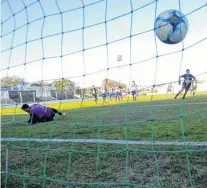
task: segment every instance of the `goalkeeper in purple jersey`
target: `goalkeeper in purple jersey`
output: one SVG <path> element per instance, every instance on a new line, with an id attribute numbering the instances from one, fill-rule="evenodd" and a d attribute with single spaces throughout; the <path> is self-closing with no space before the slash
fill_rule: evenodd
<path id="1" fill-rule="evenodd" d="M 190 71 L 188 68 L 186 71 L 186 74 L 180 76 L 179 79 L 179 85 L 180 83 L 180 79 L 183 78 L 184 78 L 183 84 L 182 85 L 182 89 L 176 94 L 175 99 L 185 90 L 185 92 L 183 96 L 183 99 L 185 99 L 185 97 L 191 86 L 191 83 L 194 81 L 196 81 L 195 75 L 194 77 L 191 73 L 190 75 Z"/>
<path id="2" fill-rule="evenodd" d="M 62 116 L 65 116 L 65 113 L 62 113 L 55 109 L 43 106 L 43 105 L 38 104 L 34 104 L 30 106 L 28 104 L 24 104 L 22 107 L 22 111 L 23 110 L 28 113 L 30 114 L 30 119 L 28 120 L 28 124 L 32 124 L 41 123 L 45 122 L 52 121 L 56 113 L 57 114 L 58 114 Z"/>

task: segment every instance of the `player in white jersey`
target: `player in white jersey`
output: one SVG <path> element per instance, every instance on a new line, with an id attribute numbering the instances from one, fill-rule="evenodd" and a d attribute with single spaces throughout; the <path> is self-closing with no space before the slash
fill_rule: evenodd
<path id="1" fill-rule="evenodd" d="M 117 100 L 120 101 L 120 90 L 119 86 L 115 85 L 115 92 L 116 102 Z"/>
<path id="2" fill-rule="evenodd" d="M 109 92 L 110 104 L 112 102 L 114 94 L 114 88 L 109 86 L 108 91 Z"/>
<path id="3" fill-rule="evenodd" d="M 173 95 L 173 87 L 171 82 L 167 87 L 166 97 L 169 95 L 167 94 L 171 92 Z"/>
<path id="4" fill-rule="evenodd" d="M 103 105 L 105 103 L 106 97 L 106 86 L 103 86 L 101 89 L 102 98 L 103 100 Z"/>
<path id="5" fill-rule="evenodd" d="M 189 89 L 191 95 L 194 96 L 196 92 L 197 88 L 197 81 L 192 81 L 191 86 Z"/>
<path id="6" fill-rule="evenodd" d="M 119 87 L 120 96 L 120 100 L 122 100 L 123 96 L 122 98 L 122 89 L 123 89 L 121 85 L 117 86 Z"/>
<path id="7" fill-rule="evenodd" d="M 137 85 L 135 82 L 136 81 L 133 81 L 131 87 L 132 94 L 133 100 L 134 102 L 136 99 Z"/>

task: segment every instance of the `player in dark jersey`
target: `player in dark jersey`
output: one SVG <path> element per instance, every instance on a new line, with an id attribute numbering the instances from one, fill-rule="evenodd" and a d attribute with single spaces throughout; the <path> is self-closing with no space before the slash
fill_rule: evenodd
<path id="1" fill-rule="evenodd" d="M 34 104 L 30 106 L 27 104 L 23 104 L 22 106 L 22 110 L 23 110 L 28 113 L 30 114 L 30 119 L 28 120 L 28 124 L 34 124 L 44 122 L 52 121 L 56 113 L 57 114 L 58 114 L 62 116 L 64 116 L 67 114 L 58 111 L 58 110 L 51 108 L 38 104 Z"/>
<path id="2" fill-rule="evenodd" d="M 123 98 L 122 93 L 122 89 L 123 89 L 121 85 L 119 85 L 120 96 L 120 100 L 124 99 Z"/>
<path id="3" fill-rule="evenodd" d="M 98 99 L 97 94 L 98 96 L 98 91 L 97 90 L 93 85 L 92 88 L 92 95 L 94 98 L 95 103 L 97 104 Z"/>
<path id="4" fill-rule="evenodd" d="M 85 99 L 86 93 L 86 89 L 84 88 L 82 89 L 81 89 L 80 93 L 81 91 L 81 98 L 84 99 Z"/>
<path id="5" fill-rule="evenodd" d="M 183 78 L 184 78 L 183 84 L 182 85 L 182 89 L 176 94 L 175 99 L 185 90 L 185 92 L 183 96 L 183 99 L 185 99 L 185 97 L 191 86 L 192 81 L 196 81 L 195 75 L 194 77 L 191 73 L 190 75 L 190 71 L 188 68 L 186 71 L 186 74 L 180 76 L 179 79 L 179 85 L 180 83 L 180 79 Z"/>

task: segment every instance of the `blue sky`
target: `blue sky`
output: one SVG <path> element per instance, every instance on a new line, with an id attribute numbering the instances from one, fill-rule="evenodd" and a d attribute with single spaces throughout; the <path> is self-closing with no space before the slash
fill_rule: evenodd
<path id="1" fill-rule="evenodd" d="M 181 53 L 177 53 L 170 55 L 158 58 L 156 79 L 155 81 L 156 58 L 129 66 L 131 53 L 131 63 L 139 62 L 156 56 L 156 48 L 154 36 L 154 32 L 152 31 L 132 37 L 130 46 L 130 38 L 131 14 L 125 14 L 131 12 L 131 7 L 130 0 L 107 0 L 107 14 L 106 11 L 106 1 L 90 0 L 40 0 L 41 5 L 35 0 L 8 0 L 1 3 L 2 16 L 1 19 L 2 24 L 1 71 L 1 76 L 19 75 L 29 81 L 49 80 L 69 77 L 82 86 L 100 85 L 101 81 L 106 77 L 128 83 L 134 80 L 141 85 L 167 82 L 173 81 L 177 79 L 180 73 L 184 72 L 186 68 L 190 68 L 194 75 L 207 71 L 207 39 L 200 43 L 189 49 L 184 51 L 183 61 L 181 65 Z M 145 7 L 134 12 L 132 19 L 132 35 L 150 30 L 153 28 L 155 16 L 155 2 L 152 0 L 131 0 L 133 10 L 151 2 L 153 2 Z M 184 42 L 184 47 L 188 47 L 198 41 L 207 37 L 207 5 L 205 7 L 187 16 L 189 24 L 189 30 Z M 186 14 L 206 4 L 206 0 L 180 0 L 182 14 Z M 159 0 L 157 6 L 157 15 L 166 10 L 171 9 L 175 9 L 179 10 L 179 0 Z M 174 45 L 168 45 L 164 44 L 157 39 L 157 43 L 158 55 L 177 51 L 182 49 L 182 43 Z M 118 54 L 122 54 L 123 60 L 118 65 L 127 65 L 121 68 L 111 69 L 107 71 L 99 71 L 118 66 L 116 59 Z M 124 14 L 127 15 L 110 21 L 105 24 L 105 19 L 109 20 Z M 110 43 L 122 38 L 127 38 L 118 42 Z M 109 43 L 106 47 L 106 35 Z M 95 46 L 100 46 L 90 50 L 88 49 Z M 25 6 L 29 7 L 20 12 Z M 9 66 L 10 70 L 3 70 Z M 206 79 L 205 75 L 199 79 Z M 11 46 L 15 47 L 11 50 L 6 50 L 12 47 Z M 83 4 L 85 5 L 83 17 Z M 63 12 L 61 20 L 60 11 Z M 98 72 L 95 74 L 87 75 L 94 72 Z M 72 11 L 64 12 L 72 9 L 76 9 Z M 82 29 L 84 26 L 84 36 Z M 63 55 L 62 62 L 60 56 Z M 103 24 L 96 25 L 98 22 Z M 84 73 L 88 76 L 83 77 Z M 83 48 L 86 49 L 83 54 Z M 27 39 L 27 46 L 25 43 Z M 25 54 L 26 45 L 27 49 Z M 87 27 L 93 25 L 93 27 Z"/>

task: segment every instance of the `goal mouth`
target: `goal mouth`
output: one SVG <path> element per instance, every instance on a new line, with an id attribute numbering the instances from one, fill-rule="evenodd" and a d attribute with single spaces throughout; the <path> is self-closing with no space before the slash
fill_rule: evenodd
<path id="1" fill-rule="evenodd" d="M 207 108 L 206 51 L 207 29 L 204 24 L 206 2 L 196 1 L 187 4 L 173 1 L 169 2 L 153 0 L 149 2 L 139 1 L 123 1 L 95 0 L 63 1 L 33 0 L 27 1 L 1 0 L 0 5 L 2 9 L 1 29 L 2 53 L 0 73 L 1 91 L 1 181 L 4 188 L 36 187 L 73 188 L 141 187 L 145 188 L 166 187 L 206 187 L 207 147 L 206 126 L 207 118 Z M 177 7 L 177 9 L 164 10 L 168 7 Z M 191 74 L 184 75 L 189 68 Z M 189 85 L 183 84 L 190 79 Z"/>

